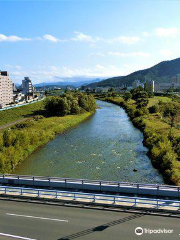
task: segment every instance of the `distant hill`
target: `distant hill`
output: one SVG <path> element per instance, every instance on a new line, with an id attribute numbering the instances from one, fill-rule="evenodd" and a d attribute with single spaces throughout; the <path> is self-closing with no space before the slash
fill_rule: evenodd
<path id="1" fill-rule="evenodd" d="M 172 77 L 176 76 L 180 78 L 180 58 L 179 58 L 169 61 L 164 61 L 150 68 L 143 70 L 137 71 L 133 73 L 123 77 L 122 76 L 118 77 L 115 77 L 104 80 L 97 83 L 93 83 L 86 86 L 89 87 L 93 88 L 98 87 L 107 87 L 105 86 L 114 87 L 118 87 L 122 85 L 122 84 L 126 84 L 127 86 L 131 86 L 133 82 L 137 79 L 143 82 L 146 80 L 154 80 L 156 84 L 157 83 L 168 83 L 170 82 Z"/>
<path id="2" fill-rule="evenodd" d="M 86 84 L 94 83 L 98 82 L 102 80 L 102 77 L 101 79 L 99 78 L 93 79 L 95 78 L 80 78 L 77 77 L 73 78 L 65 78 L 60 80 L 62 81 L 56 82 L 47 82 L 36 84 L 35 83 L 35 87 L 52 86 L 50 87 L 55 86 L 62 87 L 66 86 L 70 86 L 79 87 L 83 85 L 88 85 Z"/>

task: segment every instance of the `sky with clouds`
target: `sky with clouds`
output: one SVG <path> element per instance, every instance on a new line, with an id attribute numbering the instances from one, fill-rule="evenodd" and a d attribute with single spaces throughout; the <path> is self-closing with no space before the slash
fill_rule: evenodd
<path id="1" fill-rule="evenodd" d="M 25 76 L 29 76 L 34 83 L 62 81 L 69 78 L 95 78 L 99 77 L 105 79 L 112 76 L 121 76 L 126 75 L 134 71 L 150 67 L 161 61 L 174 59 L 180 57 L 180 1 L 166 0 L 167 1 L 155 0 L 83 0 L 31 1 L 17 1 L 0 1 L 1 16 L 0 23 L 0 70 L 9 70 L 12 80 L 16 83 L 20 83 Z"/>

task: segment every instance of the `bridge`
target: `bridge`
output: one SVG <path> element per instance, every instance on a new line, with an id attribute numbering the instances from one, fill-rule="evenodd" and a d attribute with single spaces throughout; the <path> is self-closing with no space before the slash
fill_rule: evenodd
<path id="1" fill-rule="evenodd" d="M 9 239 L 40 240 L 60 240 L 83 239 L 92 240 L 121 239 L 136 239 L 135 229 L 138 227 L 145 229 L 165 229 L 169 231 L 169 234 L 152 234 L 152 239 L 179 239 L 180 211 L 179 186 L 148 184 L 93 180 L 49 177 L 6 174 L 0 174 L 0 239 L 6 240 Z M 151 239 L 148 233 L 142 235 L 140 239 Z"/>
<path id="2" fill-rule="evenodd" d="M 110 193 L 133 194 L 146 196 L 167 197 L 180 198 L 180 186 L 167 185 L 153 184 L 135 183 L 125 182 L 110 181 L 96 180 L 81 179 L 65 178 L 52 177 L 34 176 L 24 175 L 6 174 L 2 174 L 0 177 L 0 184 L 6 184 L 18 186 L 27 186 L 36 187 L 51 188 L 66 189 L 74 191 L 75 190 Z"/>

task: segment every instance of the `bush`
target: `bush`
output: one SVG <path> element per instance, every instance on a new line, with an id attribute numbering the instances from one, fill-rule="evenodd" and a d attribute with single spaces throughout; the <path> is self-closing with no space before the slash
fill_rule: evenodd
<path id="1" fill-rule="evenodd" d="M 159 106 L 158 105 L 154 105 L 150 107 L 149 108 L 149 113 L 153 114 L 154 113 L 158 113 L 159 111 Z"/>
<path id="2" fill-rule="evenodd" d="M 171 141 L 165 140 L 161 141 L 159 141 L 156 146 L 153 147 L 151 151 L 152 161 L 155 166 L 159 168 L 158 169 L 162 170 L 163 157 L 167 154 L 166 153 L 171 151 L 172 150 L 172 146 L 170 142 Z"/>

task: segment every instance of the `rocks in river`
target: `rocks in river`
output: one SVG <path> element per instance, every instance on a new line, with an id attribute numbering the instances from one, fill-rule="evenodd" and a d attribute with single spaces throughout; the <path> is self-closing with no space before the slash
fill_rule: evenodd
<path id="1" fill-rule="evenodd" d="M 134 173 L 135 172 L 139 171 L 137 169 L 133 169 Z"/>
<path id="2" fill-rule="evenodd" d="M 80 164 L 86 162 L 84 161 L 79 161 L 76 163 Z"/>
<path id="3" fill-rule="evenodd" d="M 96 156 L 96 154 L 91 154 L 91 156 Z"/>

